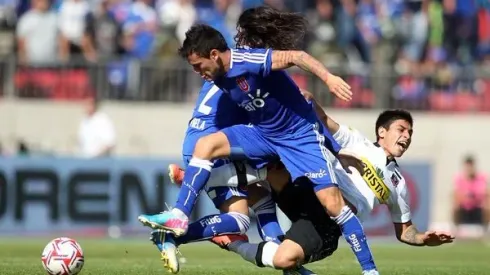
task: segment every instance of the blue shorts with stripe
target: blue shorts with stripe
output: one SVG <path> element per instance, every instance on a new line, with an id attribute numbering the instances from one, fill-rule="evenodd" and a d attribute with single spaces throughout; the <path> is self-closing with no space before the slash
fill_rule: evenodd
<path id="1" fill-rule="evenodd" d="M 247 158 L 258 162 L 261 160 L 265 161 L 279 158 L 291 175 L 293 181 L 300 177 L 308 177 L 314 185 L 315 191 L 330 187 L 337 186 L 336 180 L 332 165 L 332 161 L 335 157 L 325 146 L 325 136 L 322 134 L 327 130 L 322 123 L 318 122 L 314 123 L 309 123 L 305 122 L 303 125 L 285 134 L 275 136 L 263 134 L 257 127 L 250 125 L 235 125 L 221 130 L 227 137 L 232 149 L 232 156 L 235 154 L 245 154 Z"/>
<path id="2" fill-rule="evenodd" d="M 208 195 L 217 209 L 219 209 L 222 204 L 233 197 L 242 197 L 247 198 L 248 194 L 247 190 L 245 188 L 246 186 L 242 188 L 240 186 L 236 187 L 221 186 L 219 187 L 204 187 Z M 214 168 L 220 167 L 224 165 L 234 165 L 230 160 L 223 159 L 219 159 L 214 161 Z M 192 157 L 188 155 L 183 155 L 183 159 L 186 169 Z M 213 171 L 210 172 L 213 173 Z"/>

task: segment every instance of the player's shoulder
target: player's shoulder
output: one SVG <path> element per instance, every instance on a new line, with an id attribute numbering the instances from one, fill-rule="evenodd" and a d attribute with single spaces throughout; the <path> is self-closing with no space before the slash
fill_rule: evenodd
<path id="1" fill-rule="evenodd" d="M 233 66 L 237 66 L 249 64 L 251 63 L 256 64 L 261 64 L 266 62 L 269 53 L 270 53 L 271 49 L 259 48 L 238 48 L 231 50 L 231 62 Z"/>
<path id="2" fill-rule="evenodd" d="M 239 48 L 231 49 L 232 56 L 233 55 L 235 55 L 235 57 L 246 56 L 244 55 L 255 56 L 264 56 L 268 54 L 271 50 L 272 49 L 264 48 L 257 48 L 241 47 L 243 48 Z"/>
<path id="3" fill-rule="evenodd" d="M 389 179 L 391 183 L 395 188 L 399 194 L 403 193 L 404 195 L 406 192 L 406 182 L 404 177 L 400 170 L 398 165 L 395 163 L 388 163 L 387 166 L 388 170 L 390 173 L 390 179 Z"/>
<path id="4" fill-rule="evenodd" d="M 219 89 L 215 84 L 213 81 L 204 81 L 204 82 L 201 88 L 201 92 L 206 92 L 210 90 L 214 87 L 218 88 Z"/>

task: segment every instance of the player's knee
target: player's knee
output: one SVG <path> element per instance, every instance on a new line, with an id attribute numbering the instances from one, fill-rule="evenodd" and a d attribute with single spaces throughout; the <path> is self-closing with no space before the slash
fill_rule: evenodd
<path id="1" fill-rule="evenodd" d="M 297 244 L 289 240 L 285 240 L 279 247 L 276 252 L 273 259 L 273 263 L 275 268 L 280 269 L 291 269 L 296 267 L 300 262 L 301 264 L 303 257 L 304 259 L 302 248 Z"/>
<path id="2" fill-rule="evenodd" d="M 285 270 L 295 268 L 297 265 L 298 261 L 298 257 L 293 254 L 292 252 L 279 253 L 279 250 L 274 257 L 273 262 L 274 267 L 277 269 Z"/>
<path id="3" fill-rule="evenodd" d="M 293 259 L 289 258 L 283 258 L 275 257 L 273 261 L 274 267 L 277 269 L 286 270 L 295 268 L 297 266 L 297 262 Z"/>
<path id="4" fill-rule="evenodd" d="M 222 133 L 218 132 L 218 133 L 213 134 L 200 138 L 196 143 L 193 156 L 202 159 L 206 159 L 210 160 L 222 157 L 227 157 L 230 153 L 230 146 L 227 137 Z"/>
<path id="5" fill-rule="evenodd" d="M 327 212 L 330 216 L 336 216 L 340 214 L 342 210 L 342 209 L 345 205 L 343 198 L 339 189 L 335 187 L 332 187 L 328 188 L 322 189 L 316 192 L 317 197 L 319 201 L 320 201 L 325 208 Z"/>
<path id="6" fill-rule="evenodd" d="M 246 234 L 250 226 L 250 219 L 248 215 L 245 215 L 241 213 L 235 212 L 231 212 L 227 214 L 231 216 L 234 218 L 238 225 L 240 230 L 240 234 Z"/>
<path id="7" fill-rule="evenodd" d="M 217 146 L 212 139 L 207 136 L 199 139 L 196 143 L 193 156 L 202 159 L 212 159 L 213 154 L 217 147 Z"/>

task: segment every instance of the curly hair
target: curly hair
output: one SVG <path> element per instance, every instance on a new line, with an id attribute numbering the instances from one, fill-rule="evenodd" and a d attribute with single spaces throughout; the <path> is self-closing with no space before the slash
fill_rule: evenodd
<path id="1" fill-rule="evenodd" d="M 217 30 L 208 25 L 202 24 L 194 24 L 185 34 L 185 39 L 182 45 L 178 50 L 180 56 L 185 59 L 190 55 L 194 53 L 201 57 L 209 58 L 211 50 L 216 49 L 221 52 L 228 50 L 228 46 L 225 39 L 221 33 Z"/>
<path id="2" fill-rule="evenodd" d="M 257 7 L 245 10 L 240 16 L 237 23 L 237 33 L 235 37 L 236 47 L 242 47 L 247 46 L 253 48 L 272 48 L 278 50 L 299 50 L 303 48 L 303 44 L 308 24 L 307 20 L 301 15 L 297 13 L 285 12 L 266 6 Z"/>

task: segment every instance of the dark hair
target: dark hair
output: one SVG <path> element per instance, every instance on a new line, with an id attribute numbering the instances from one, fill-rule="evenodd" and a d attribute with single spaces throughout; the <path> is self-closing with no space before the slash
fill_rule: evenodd
<path id="1" fill-rule="evenodd" d="M 301 14 L 280 11 L 267 6 L 262 6 L 245 10 L 240 16 L 237 23 L 237 33 L 235 37 L 235 41 L 238 47 L 247 46 L 253 48 L 272 48 L 278 50 L 297 50 L 301 49 L 304 42 L 304 38 L 307 30 L 307 21 Z"/>
<path id="2" fill-rule="evenodd" d="M 413 128 L 413 120 L 412 116 L 409 111 L 401 109 L 393 109 L 391 110 L 387 110 L 382 112 L 378 117 L 376 121 L 375 128 L 376 138 L 379 139 L 378 130 L 381 127 L 388 129 L 394 121 L 399 120 L 403 120 L 407 121 Z"/>
<path id="3" fill-rule="evenodd" d="M 472 165 L 475 163 L 475 160 L 473 156 L 471 155 L 467 155 L 464 160 L 464 163 Z"/>
<path id="4" fill-rule="evenodd" d="M 182 46 L 178 50 L 179 55 L 183 58 L 186 58 L 190 55 L 194 53 L 201 57 L 209 58 L 211 50 L 215 49 L 221 52 L 225 52 L 228 48 L 227 42 L 221 33 L 215 29 L 210 26 L 202 24 L 196 24 L 191 27 L 185 34 L 185 39 Z"/>

